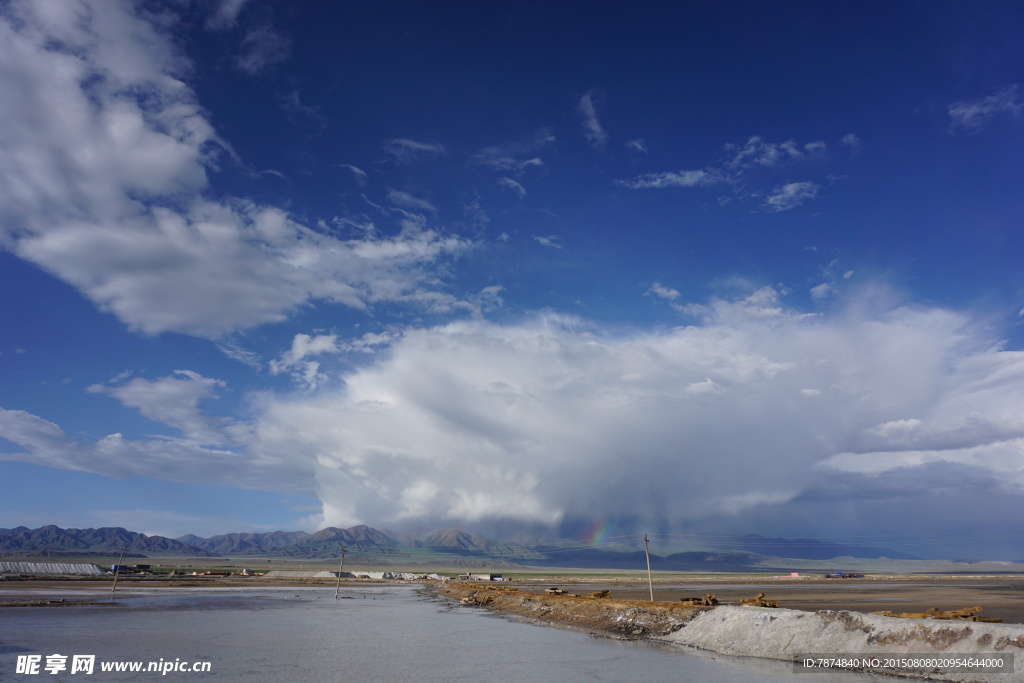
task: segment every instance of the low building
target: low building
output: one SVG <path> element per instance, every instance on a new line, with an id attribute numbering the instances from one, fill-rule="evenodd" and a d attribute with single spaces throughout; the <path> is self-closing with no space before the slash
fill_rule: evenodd
<path id="1" fill-rule="evenodd" d="M 480 574 L 460 574 L 458 578 L 464 581 L 503 581 L 505 580 L 502 574 L 478 573 Z"/>

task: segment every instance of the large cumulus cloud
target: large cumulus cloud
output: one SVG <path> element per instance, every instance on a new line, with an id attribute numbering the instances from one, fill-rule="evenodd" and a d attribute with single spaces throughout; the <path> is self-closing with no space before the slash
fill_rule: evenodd
<path id="1" fill-rule="evenodd" d="M 761 290 L 745 300 L 708 305 L 702 324 L 660 332 L 609 332 L 576 319 L 547 314 L 515 326 L 467 322 L 407 333 L 380 362 L 346 377 L 345 391 L 273 407 L 263 421 L 292 432 L 316 458 L 319 493 L 337 520 L 371 517 L 430 517 L 472 520 L 499 517 L 554 523 L 568 517 L 636 519 L 654 523 L 741 514 L 763 507 L 796 504 L 811 491 L 845 490 L 851 478 L 901 470 L 911 480 L 917 467 L 938 462 L 958 464 L 1018 495 L 1024 482 L 1019 401 L 1024 388 L 1020 354 L 1003 351 L 961 315 L 946 310 L 903 307 L 869 314 L 859 305 L 823 318 L 785 310 L 773 290 Z"/>
<path id="2" fill-rule="evenodd" d="M 247 486 L 273 489 L 288 480 L 290 488 L 316 491 L 323 505 L 322 523 L 332 525 L 426 523 L 477 525 L 507 520 L 547 525 L 597 519 L 674 529 L 733 521 L 735 526 L 778 523 L 792 530 L 885 535 L 899 529 L 909 533 L 929 519 L 972 528 L 992 528 L 994 511 L 1012 509 L 1024 500 L 1024 354 L 1003 350 L 986 326 L 961 313 L 938 308 L 879 306 L 868 292 L 825 314 L 808 315 L 785 307 L 774 289 L 761 289 L 745 298 L 692 308 L 704 316 L 698 324 L 661 331 L 615 330 L 573 317 L 544 313 L 511 325 L 472 320 L 403 332 L 368 362 L 342 376 L 343 384 L 293 396 L 260 394 L 249 422 L 200 420 L 196 399 L 212 400 L 213 381 L 188 372 L 150 384 L 175 390 L 145 393 L 141 378 L 101 390 L 152 417 L 166 410 L 167 425 L 233 446 L 230 452 L 212 451 L 206 464 L 193 454 L 194 480 L 201 481 L 229 461 L 245 470 Z M 76 456 L 56 427 L 22 414 L 13 424 L 28 455 L 61 452 L 46 464 L 92 470 L 98 446 L 91 445 Z M 187 441 L 155 445 L 143 441 L 118 447 L 150 449 L 140 467 L 159 477 L 167 466 L 178 480 L 185 474 L 170 464 L 183 448 L 197 455 L 201 446 Z M 964 504 L 980 496 L 993 507 Z M 173 448 L 162 462 L 152 451 Z M 214 429 L 225 430 L 222 440 L 209 435 Z"/>

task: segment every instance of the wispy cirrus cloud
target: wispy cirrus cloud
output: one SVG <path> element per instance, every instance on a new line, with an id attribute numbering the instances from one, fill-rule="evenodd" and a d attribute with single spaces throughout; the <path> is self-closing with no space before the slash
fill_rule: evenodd
<path id="1" fill-rule="evenodd" d="M 701 169 L 644 173 L 629 179 L 621 179 L 614 181 L 618 186 L 635 190 L 682 188 L 706 188 L 721 185 L 731 185 L 740 198 L 750 200 L 769 195 L 761 205 L 772 212 L 789 210 L 817 197 L 821 184 L 811 181 L 791 182 L 776 186 L 770 191 L 750 191 L 751 183 L 762 183 L 765 173 L 824 156 L 829 148 L 826 142 L 819 140 L 801 144 L 791 140 L 780 143 L 769 142 L 758 136 L 752 136 L 743 144 L 728 143 L 722 147 L 722 156 L 717 163 Z M 843 137 L 840 143 L 853 149 L 859 148 L 860 140 L 852 133 Z M 718 202 L 724 206 L 733 200 L 726 196 Z"/>
<path id="2" fill-rule="evenodd" d="M 999 89 L 991 95 L 971 100 L 963 100 L 950 104 L 947 109 L 953 130 L 961 129 L 971 132 L 977 132 L 983 129 L 992 119 L 1001 114 L 1008 114 L 1019 117 L 1024 111 L 1024 98 L 1022 98 L 1020 84 L 1012 84 Z"/>
<path id="3" fill-rule="evenodd" d="M 321 108 L 303 103 L 298 89 L 293 89 L 280 98 L 281 107 L 291 121 L 298 123 L 304 123 L 317 130 L 324 128 L 328 121 Z"/>
<path id="4" fill-rule="evenodd" d="M 841 138 L 841 144 L 855 153 L 860 151 L 863 143 L 859 136 L 853 133 L 848 133 Z"/>
<path id="5" fill-rule="evenodd" d="M 642 138 L 637 138 L 626 141 L 625 148 L 632 159 L 638 159 L 647 155 L 648 153 L 648 147 L 646 141 Z"/>
<path id="6" fill-rule="evenodd" d="M 478 162 L 488 167 L 494 171 L 512 173 L 517 175 L 521 175 L 526 171 L 530 169 L 539 169 L 544 167 L 544 161 L 538 157 L 534 157 L 527 159 L 518 159 L 510 157 L 500 156 L 482 158 Z"/>
<path id="7" fill-rule="evenodd" d="M 336 167 L 344 169 L 350 173 L 355 181 L 361 186 L 365 186 L 367 184 L 369 177 L 367 173 L 361 169 L 351 164 L 335 164 Z"/>
<path id="8" fill-rule="evenodd" d="M 812 181 L 786 183 L 776 187 L 765 200 L 765 206 L 769 211 L 778 212 L 790 210 L 817 197 L 820 186 Z"/>
<path id="9" fill-rule="evenodd" d="M 442 156 L 447 153 L 445 147 L 440 143 L 426 143 L 404 138 L 397 138 L 385 142 L 383 146 L 384 151 L 390 155 L 394 161 L 400 165 L 407 165 L 427 161 Z"/>
<path id="10" fill-rule="evenodd" d="M 509 177 L 500 177 L 496 182 L 501 189 L 514 192 L 520 199 L 527 195 L 527 191 L 523 185 Z"/>
<path id="11" fill-rule="evenodd" d="M 438 209 L 428 201 L 415 196 L 407 192 L 399 190 L 391 189 L 388 193 L 387 197 L 390 202 L 397 206 L 413 211 L 432 213 L 437 213 Z"/>
<path id="12" fill-rule="evenodd" d="M 766 141 L 759 136 L 751 136 L 744 145 L 728 143 L 723 148 L 727 155 L 725 166 L 730 169 L 739 170 L 759 166 L 772 168 L 790 160 L 799 159 L 809 154 L 817 154 L 823 152 L 826 148 L 825 142 L 817 141 L 800 146 L 793 139 L 780 143 L 771 143 Z"/>
<path id="13" fill-rule="evenodd" d="M 262 24 L 251 27 L 247 32 L 240 47 L 240 51 L 234 59 L 235 66 L 244 73 L 253 76 L 259 75 L 271 67 L 289 59 L 290 53 L 290 40 L 269 24 Z"/>
<path id="14" fill-rule="evenodd" d="M 584 135 L 591 147 L 598 150 L 604 150 L 608 139 L 608 134 L 600 123 L 598 110 L 604 99 L 604 93 L 598 89 L 592 89 L 583 95 L 577 103 L 577 111 L 582 119 Z"/>
<path id="15" fill-rule="evenodd" d="M 238 17 L 249 0 L 218 0 L 212 4 L 212 10 L 205 24 L 206 28 L 212 30 L 223 30 L 237 25 Z"/>
<path id="16" fill-rule="evenodd" d="M 510 173 L 517 176 L 522 176 L 527 170 L 538 170 L 544 168 L 544 163 L 539 154 L 557 141 L 553 132 L 546 128 L 542 128 L 529 139 L 485 147 L 474 154 L 472 158 L 474 164 L 480 165 L 500 173 Z"/>
<path id="17" fill-rule="evenodd" d="M 643 174 L 632 179 L 615 181 L 618 185 L 630 189 L 653 189 L 676 188 L 707 187 L 730 182 L 730 178 L 713 170 L 703 170 L 698 169 L 673 172 L 657 172 Z"/>
<path id="18" fill-rule="evenodd" d="M 565 249 L 561 239 L 558 235 L 549 235 L 547 236 L 533 236 L 534 240 L 543 246 L 558 249 Z"/>

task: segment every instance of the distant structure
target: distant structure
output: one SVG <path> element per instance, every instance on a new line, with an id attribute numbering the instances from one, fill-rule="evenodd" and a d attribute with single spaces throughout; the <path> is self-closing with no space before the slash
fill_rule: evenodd
<path id="1" fill-rule="evenodd" d="M 502 574 L 497 574 L 482 573 L 478 574 L 460 574 L 457 579 L 464 581 L 503 581 L 505 580 Z"/>
<path id="2" fill-rule="evenodd" d="M 441 580 L 440 576 L 436 574 L 431 574 L 404 572 L 346 572 L 341 572 L 341 578 L 387 580 L 413 580 L 426 579 Z M 271 579 L 293 579 L 316 578 L 338 578 L 339 572 L 333 571 L 305 571 L 283 570 L 273 570 L 264 574 L 262 578 Z"/>
<path id="3" fill-rule="evenodd" d="M 40 563 L 0 561 L 0 574 L 31 575 L 78 575 L 89 576 L 106 574 L 105 570 L 94 564 L 76 563 Z"/>

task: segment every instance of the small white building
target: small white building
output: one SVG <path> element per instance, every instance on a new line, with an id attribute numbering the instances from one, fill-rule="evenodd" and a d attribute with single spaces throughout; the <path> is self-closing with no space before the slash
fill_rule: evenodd
<path id="1" fill-rule="evenodd" d="M 498 574 L 480 573 L 478 574 L 460 574 L 458 578 L 464 581 L 504 581 L 503 574 Z"/>

